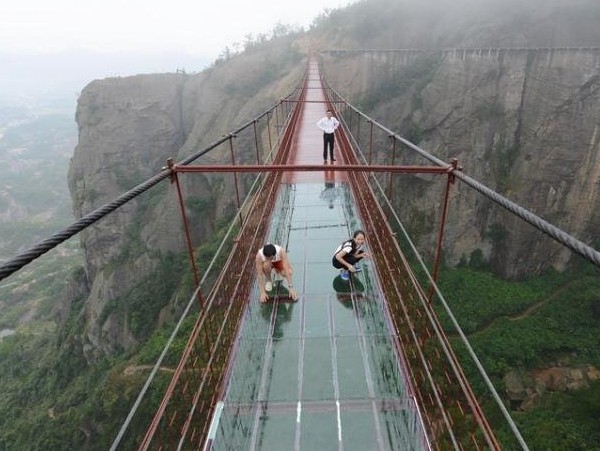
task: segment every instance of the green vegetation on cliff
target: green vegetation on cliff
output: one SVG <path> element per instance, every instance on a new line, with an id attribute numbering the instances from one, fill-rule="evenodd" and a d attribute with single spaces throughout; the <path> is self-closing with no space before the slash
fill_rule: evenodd
<path id="1" fill-rule="evenodd" d="M 600 441 L 600 380 L 577 379 L 577 388 L 558 390 L 535 381 L 532 375 L 549 368 L 573 368 L 573 373 L 578 375 L 579 368 L 592 366 L 600 369 L 600 277 L 596 269 L 587 265 L 587 269 L 579 267 L 564 273 L 549 271 L 543 275 L 519 282 L 505 281 L 488 272 L 467 267 L 442 270 L 439 285 L 462 330 L 466 333 L 475 352 L 511 413 L 530 449 L 559 450 L 573 449 L 598 450 Z M 484 383 L 441 307 L 437 311 L 474 389 L 483 402 L 484 410 L 497 431 L 499 437 L 509 443 L 510 432 L 506 423 L 491 400 Z M 513 372 L 523 375 L 523 382 L 529 391 L 529 397 L 512 400 L 506 382 L 506 375 Z"/>

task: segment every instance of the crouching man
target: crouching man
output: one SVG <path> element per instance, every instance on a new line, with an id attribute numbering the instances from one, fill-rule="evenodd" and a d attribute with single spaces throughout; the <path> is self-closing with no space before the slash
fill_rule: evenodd
<path id="1" fill-rule="evenodd" d="M 293 285 L 293 271 L 286 252 L 281 246 L 269 243 L 258 250 L 255 260 L 256 264 L 257 276 L 260 293 L 260 302 L 266 302 L 268 298 L 268 293 L 273 289 L 272 272 L 274 271 L 281 277 L 286 280 L 291 299 L 295 301 L 298 297 Z"/>

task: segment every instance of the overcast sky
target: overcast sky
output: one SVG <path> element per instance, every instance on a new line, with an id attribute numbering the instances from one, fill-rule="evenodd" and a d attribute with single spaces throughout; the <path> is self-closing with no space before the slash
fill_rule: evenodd
<path id="1" fill-rule="evenodd" d="M 0 7 L 0 52 L 54 52 L 73 49 L 91 50 L 104 52 L 129 51 L 148 53 L 169 51 L 189 53 L 214 60 L 226 47 L 236 43 L 244 43 L 246 35 L 268 34 L 277 23 L 307 27 L 324 9 L 332 9 L 350 4 L 352 0 L 183 0 L 2 0 Z"/>

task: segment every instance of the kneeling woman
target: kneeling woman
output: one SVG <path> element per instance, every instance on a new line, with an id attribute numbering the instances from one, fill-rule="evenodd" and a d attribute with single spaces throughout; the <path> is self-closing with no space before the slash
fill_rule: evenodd
<path id="1" fill-rule="evenodd" d="M 361 268 L 357 268 L 357 264 L 362 258 L 369 257 L 369 255 L 361 249 L 365 242 L 365 233 L 361 230 L 354 231 L 354 233 L 352 238 L 343 242 L 335 251 L 332 261 L 334 267 L 342 270 L 341 277 L 346 281 L 349 277 L 349 272 L 357 272 Z"/>

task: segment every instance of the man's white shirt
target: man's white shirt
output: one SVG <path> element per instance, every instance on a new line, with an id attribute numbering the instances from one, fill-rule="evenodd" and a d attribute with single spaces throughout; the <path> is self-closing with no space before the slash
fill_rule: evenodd
<path id="1" fill-rule="evenodd" d="M 339 127 L 339 122 L 336 118 L 332 117 L 330 118 L 324 117 L 318 121 L 317 126 L 326 133 L 330 134 L 335 132 L 334 131 Z"/>

